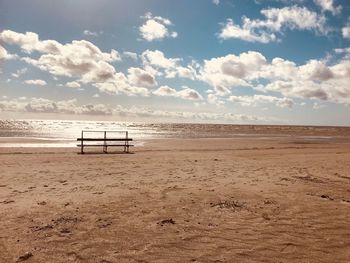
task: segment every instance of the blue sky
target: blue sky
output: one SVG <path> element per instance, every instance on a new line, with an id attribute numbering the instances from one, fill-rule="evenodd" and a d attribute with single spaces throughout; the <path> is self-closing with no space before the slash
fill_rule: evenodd
<path id="1" fill-rule="evenodd" d="M 350 18 L 350 2 L 345 0 L 284 1 L 254 0 L 200 0 L 160 1 L 82 0 L 68 1 L 0 0 L 0 118 L 62 118 L 116 120 L 127 120 L 236 123 L 312 124 L 321 125 L 350 125 Z"/>

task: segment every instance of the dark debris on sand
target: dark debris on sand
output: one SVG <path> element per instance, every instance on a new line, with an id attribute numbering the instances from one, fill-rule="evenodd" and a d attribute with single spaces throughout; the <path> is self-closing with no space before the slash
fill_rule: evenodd
<path id="1" fill-rule="evenodd" d="M 18 258 L 17 262 L 20 262 L 25 261 L 32 257 L 34 255 L 30 252 L 26 252 L 26 253 Z"/>
<path id="2" fill-rule="evenodd" d="M 234 200 L 224 200 L 222 201 L 211 203 L 210 204 L 211 207 L 216 207 L 222 209 L 234 209 L 232 210 L 240 209 L 244 207 L 244 203 Z"/>
<path id="3" fill-rule="evenodd" d="M 330 200 L 334 200 L 334 199 L 327 195 L 324 194 L 320 196 L 321 198 Z"/>
<path id="4" fill-rule="evenodd" d="M 166 224 L 175 224 L 175 221 L 171 218 L 169 219 L 165 219 L 157 223 L 158 224 L 162 226 Z"/>

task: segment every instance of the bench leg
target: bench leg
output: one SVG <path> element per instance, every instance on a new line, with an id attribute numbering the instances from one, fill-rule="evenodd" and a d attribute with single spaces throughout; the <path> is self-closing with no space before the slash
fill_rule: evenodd
<path id="1" fill-rule="evenodd" d="M 103 146 L 103 151 L 104 153 L 108 153 L 107 148 L 107 146 Z"/>

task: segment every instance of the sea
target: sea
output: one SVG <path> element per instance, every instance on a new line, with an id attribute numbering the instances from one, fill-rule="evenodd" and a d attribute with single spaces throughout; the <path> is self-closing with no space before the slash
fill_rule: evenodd
<path id="1" fill-rule="evenodd" d="M 186 123 L 155 123 L 133 122 L 105 121 L 67 120 L 0 120 L 0 147 L 74 147 L 76 144 L 76 139 L 81 136 L 81 132 L 84 131 L 84 137 L 100 137 L 104 136 L 104 131 L 107 131 L 107 137 L 124 137 L 127 130 L 128 136 L 135 141 L 135 146 L 142 146 L 145 141 L 152 139 L 181 138 L 256 138 L 262 139 L 281 138 L 291 138 L 302 139 L 310 141 L 330 141 L 335 139 L 348 141 L 350 137 L 350 127 L 304 126 L 270 125 L 248 125 L 226 124 L 208 124 Z"/>

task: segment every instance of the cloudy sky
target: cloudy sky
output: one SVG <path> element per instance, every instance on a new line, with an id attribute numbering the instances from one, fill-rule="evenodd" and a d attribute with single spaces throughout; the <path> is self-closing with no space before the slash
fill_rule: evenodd
<path id="1" fill-rule="evenodd" d="M 312 124 L 319 125 L 350 125 L 350 0 L 177 0 L 127 0 L 0 0 L 0 118 L 61 118 L 115 120 L 129 120 L 234 123 Z"/>

